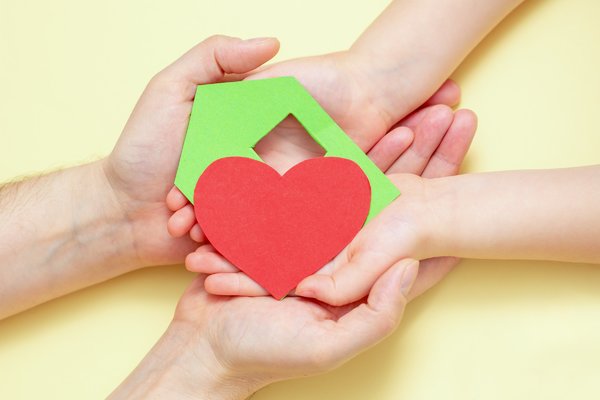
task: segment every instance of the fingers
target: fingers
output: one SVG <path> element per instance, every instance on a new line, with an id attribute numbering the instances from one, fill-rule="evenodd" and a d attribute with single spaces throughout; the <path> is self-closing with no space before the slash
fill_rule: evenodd
<path id="1" fill-rule="evenodd" d="M 471 144 L 477 128 L 477 117 L 472 111 L 464 109 L 459 110 L 455 113 L 453 122 L 435 152 L 430 159 L 422 174 L 423 177 L 432 178 L 448 176 L 457 174 L 468 150 Z"/>
<path id="2" fill-rule="evenodd" d="M 207 239 L 198 223 L 194 224 L 190 231 L 190 238 L 196 242 L 198 243 L 202 243 L 207 242 Z"/>
<path id="3" fill-rule="evenodd" d="M 232 295 L 253 297 L 262 296 L 266 296 L 270 294 L 258 284 L 242 272 L 237 272 L 235 273 L 217 273 L 208 276 L 205 281 L 205 288 L 207 292 L 215 295 L 234 296 Z"/>
<path id="4" fill-rule="evenodd" d="M 175 212 L 182 208 L 188 203 L 188 199 L 185 196 L 177 187 L 173 186 L 167 195 L 166 200 L 166 204 L 169 210 Z"/>
<path id="5" fill-rule="evenodd" d="M 336 327 L 339 331 L 334 345 L 338 353 L 335 358 L 342 360 L 353 356 L 357 353 L 375 344 L 393 332 L 400 321 L 407 302 L 406 297 L 413 285 L 417 276 L 419 265 L 416 260 L 406 259 L 397 263 L 389 269 L 376 281 L 371 290 L 366 303 L 357 307 L 339 319 Z"/>
<path id="6" fill-rule="evenodd" d="M 239 272 L 239 269 L 232 264 L 217 252 L 212 245 L 203 245 L 194 252 L 187 255 L 185 262 L 185 266 L 189 271 L 206 274 L 225 273 L 232 273 Z"/>
<path id="7" fill-rule="evenodd" d="M 448 106 L 442 105 L 437 105 L 428 107 L 417 112 L 403 121 L 402 125 L 406 126 L 412 129 L 414 133 L 414 139 L 411 145 L 392 165 L 387 172 L 390 173 L 410 173 L 420 175 L 428 164 L 430 158 L 441 142 L 446 132 L 451 125 L 453 120 L 453 112 Z"/>
<path id="8" fill-rule="evenodd" d="M 209 38 L 194 47 L 158 74 L 153 79 L 153 83 L 163 88 L 167 88 L 172 85 L 176 86 L 177 92 L 184 93 L 186 100 L 191 100 L 195 94 L 195 85 L 218 82 L 222 80 L 226 74 L 241 74 L 251 71 L 274 57 L 279 49 L 279 42 L 273 38 L 261 38 L 245 40 L 220 35 Z"/>
<path id="9" fill-rule="evenodd" d="M 444 104 L 453 107 L 457 105 L 460 101 L 461 96 L 461 92 L 460 88 L 457 83 L 450 79 L 447 79 L 442 85 L 423 105 L 423 107 L 439 104 Z"/>
<path id="10" fill-rule="evenodd" d="M 169 219 L 167 223 L 167 228 L 170 235 L 176 238 L 181 237 L 187 234 L 194 225 L 196 221 L 193 205 L 191 204 L 187 204 L 182 208 L 176 211 Z"/>
<path id="11" fill-rule="evenodd" d="M 400 126 L 393 129 L 379 140 L 368 153 L 369 157 L 378 168 L 384 172 L 396 161 L 412 143 L 415 136 L 409 127 Z"/>
<path id="12" fill-rule="evenodd" d="M 453 257 L 437 257 L 420 261 L 419 273 L 413 286 L 407 297 L 408 301 L 410 301 L 422 294 L 436 284 L 449 273 L 450 273 L 455 266 L 459 263 L 460 259 Z"/>
<path id="13" fill-rule="evenodd" d="M 185 206 L 190 204 L 185 195 L 176 187 L 174 185 L 167 195 L 166 204 L 170 211 L 174 211 L 174 215 L 169 218 L 168 225 L 168 230 L 171 235 L 175 237 L 180 237 L 189 232 L 190 238 L 196 242 L 201 243 L 207 241 L 206 237 L 198 224 L 194 223 L 192 227 L 188 229 L 186 229 L 191 222 L 190 219 L 189 211 L 179 213 Z M 195 222 L 195 214 L 193 217 L 193 222 Z"/>
<path id="14" fill-rule="evenodd" d="M 188 255 L 185 261 L 186 268 L 190 271 L 210 275 L 206 277 L 205 284 L 205 290 L 209 293 L 215 295 L 234 296 L 246 296 L 253 297 L 270 295 L 267 291 L 232 264 L 222 256 L 210 245 L 205 245 L 198 248 L 195 252 Z"/>

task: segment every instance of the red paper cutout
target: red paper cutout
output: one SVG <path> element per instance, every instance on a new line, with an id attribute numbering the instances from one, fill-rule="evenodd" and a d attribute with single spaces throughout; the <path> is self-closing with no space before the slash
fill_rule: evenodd
<path id="1" fill-rule="evenodd" d="M 323 157 L 306 160 L 298 164 L 281 176 L 272 168 L 263 162 L 241 157 L 227 157 L 214 161 L 200 177 L 195 188 L 194 198 L 196 219 L 212 245 L 226 258 L 267 290 L 274 297 L 280 299 L 290 292 L 302 279 L 320 269 L 343 249 L 353 238 L 363 225 L 369 212 L 371 191 L 368 179 L 359 166 L 351 160 L 334 157 Z"/>

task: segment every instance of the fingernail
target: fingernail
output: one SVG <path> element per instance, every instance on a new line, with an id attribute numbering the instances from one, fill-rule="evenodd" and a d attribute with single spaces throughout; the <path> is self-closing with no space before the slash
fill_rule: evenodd
<path id="1" fill-rule="evenodd" d="M 407 297 L 410 292 L 418 274 L 419 262 L 415 260 L 405 260 L 407 264 L 404 268 L 400 284 L 400 290 L 404 297 Z"/>
<path id="2" fill-rule="evenodd" d="M 244 41 L 245 44 L 259 45 L 263 43 L 269 42 L 275 40 L 275 38 L 271 37 L 260 37 L 256 38 L 246 39 Z"/>

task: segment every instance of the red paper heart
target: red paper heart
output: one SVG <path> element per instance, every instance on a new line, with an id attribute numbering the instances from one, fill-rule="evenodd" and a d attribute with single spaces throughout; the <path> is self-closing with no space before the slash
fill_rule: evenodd
<path id="1" fill-rule="evenodd" d="M 226 157 L 213 162 L 198 179 L 194 194 L 196 219 L 212 245 L 226 258 L 258 283 L 276 298 L 280 299 L 290 292 L 302 279 L 320 269 L 343 249 L 362 227 L 369 211 L 371 192 L 368 178 L 357 164 L 347 159 L 334 157 L 324 157 L 306 160 L 296 165 L 282 176 L 265 163 L 242 157 Z"/>

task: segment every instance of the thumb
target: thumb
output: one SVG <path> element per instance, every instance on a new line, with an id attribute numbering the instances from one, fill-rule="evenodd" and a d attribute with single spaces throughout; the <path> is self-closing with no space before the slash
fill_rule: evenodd
<path id="1" fill-rule="evenodd" d="M 419 262 L 412 259 L 405 259 L 395 264 L 384 273 L 376 282 L 370 292 L 367 302 L 357 307 L 338 320 L 338 327 L 341 333 L 336 340 L 336 346 L 338 353 L 337 358 L 341 360 L 347 359 L 372 346 L 392 333 L 401 320 L 407 301 L 407 297 L 418 275 Z"/>
<path id="2" fill-rule="evenodd" d="M 279 49 L 279 41 L 274 38 L 257 38 L 245 40 L 221 35 L 216 35 L 205 40 L 194 47 L 158 74 L 152 80 L 160 83 L 180 85 L 185 85 L 193 90 L 185 90 L 186 95 L 191 96 L 188 100 L 192 99 L 197 85 L 217 82 L 222 80 L 226 74 L 239 74 L 251 71 L 274 57 Z"/>

